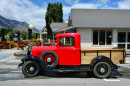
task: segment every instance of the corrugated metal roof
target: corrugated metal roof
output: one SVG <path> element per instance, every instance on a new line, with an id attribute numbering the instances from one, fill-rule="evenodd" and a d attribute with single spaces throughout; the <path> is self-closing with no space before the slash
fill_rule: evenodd
<path id="1" fill-rule="evenodd" d="M 72 9 L 71 12 L 72 21 L 72 25 L 75 27 L 88 27 L 88 28 L 92 27 L 95 28 L 93 27 L 99 28 L 97 27 L 102 28 L 130 28 L 130 10 L 125 10 L 109 9 Z"/>

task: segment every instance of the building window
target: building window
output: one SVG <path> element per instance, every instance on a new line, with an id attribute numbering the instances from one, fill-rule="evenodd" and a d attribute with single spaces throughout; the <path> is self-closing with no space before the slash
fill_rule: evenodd
<path id="1" fill-rule="evenodd" d="M 126 32 L 118 32 L 118 42 L 126 42 Z"/>
<path id="2" fill-rule="evenodd" d="M 111 31 L 107 30 L 109 31 L 105 30 L 101 30 L 97 31 L 99 30 L 94 30 L 93 33 L 93 45 L 111 45 L 112 39 L 112 31 Z"/>
<path id="3" fill-rule="evenodd" d="M 127 49 L 130 49 L 130 44 L 127 44 Z"/>
<path id="4" fill-rule="evenodd" d="M 100 30 L 100 40 L 99 45 L 105 45 L 105 30 Z"/>
<path id="5" fill-rule="evenodd" d="M 98 31 L 93 31 L 93 44 L 98 44 Z"/>
<path id="6" fill-rule="evenodd" d="M 125 44 L 118 44 L 118 48 L 122 48 L 125 49 Z"/>
<path id="7" fill-rule="evenodd" d="M 112 39 L 112 31 L 107 31 L 107 44 L 110 45 L 111 45 Z"/>
<path id="8" fill-rule="evenodd" d="M 128 32 L 128 37 L 127 40 L 128 38 L 127 42 L 130 42 L 130 32 Z"/>

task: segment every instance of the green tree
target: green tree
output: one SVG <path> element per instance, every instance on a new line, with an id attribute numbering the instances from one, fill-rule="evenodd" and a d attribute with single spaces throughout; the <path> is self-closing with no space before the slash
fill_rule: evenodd
<path id="1" fill-rule="evenodd" d="M 49 24 L 47 23 L 51 24 L 52 20 L 54 22 L 63 22 L 63 10 L 62 3 L 56 2 L 58 3 L 55 2 L 53 3 L 48 3 L 47 11 L 45 16 L 46 24 Z"/>
<path id="2" fill-rule="evenodd" d="M 57 20 L 59 22 L 63 22 L 63 8 L 62 10 L 63 7 L 61 2 L 58 6 L 58 10 L 57 15 L 58 15 Z"/>
<path id="3" fill-rule="evenodd" d="M 20 34 L 23 40 L 26 40 L 28 36 L 28 33 L 23 30 L 22 30 L 21 34 Z"/>
<path id="4" fill-rule="evenodd" d="M 5 28 L 4 36 L 5 34 L 6 36 L 9 32 L 13 31 L 13 29 L 7 28 Z"/>
<path id="5" fill-rule="evenodd" d="M 16 32 L 14 31 L 10 31 L 8 34 L 11 41 L 12 41 L 15 36 Z"/>
<path id="6" fill-rule="evenodd" d="M 32 33 L 32 39 L 36 39 L 36 34 L 34 33 Z"/>

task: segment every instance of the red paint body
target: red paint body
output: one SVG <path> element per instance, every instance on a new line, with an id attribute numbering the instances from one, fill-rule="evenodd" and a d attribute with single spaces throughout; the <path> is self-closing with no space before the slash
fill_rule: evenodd
<path id="1" fill-rule="evenodd" d="M 81 65 L 81 57 L 80 50 L 81 52 L 80 38 L 80 34 L 78 33 L 66 33 L 62 34 L 58 34 L 54 37 L 57 37 L 57 45 L 55 46 L 45 46 L 37 47 L 33 47 L 32 52 L 32 54 L 30 55 L 38 57 L 40 60 L 40 58 L 43 52 L 44 53 L 46 51 L 51 51 L 55 52 L 58 56 L 58 65 Z M 74 37 L 75 39 L 75 46 L 71 47 L 60 47 L 59 44 L 59 38 L 61 37 Z"/>

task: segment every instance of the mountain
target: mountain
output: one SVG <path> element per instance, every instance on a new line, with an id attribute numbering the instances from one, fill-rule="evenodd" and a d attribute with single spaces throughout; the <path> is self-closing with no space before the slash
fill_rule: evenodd
<path id="1" fill-rule="evenodd" d="M 29 24 L 25 22 L 22 22 L 14 20 L 10 20 L 5 18 L 0 15 L 0 28 L 4 27 L 5 28 L 10 28 L 16 31 L 22 31 L 23 30 L 28 31 Z M 39 30 L 35 28 L 32 30 L 34 33 L 39 33 Z"/>

